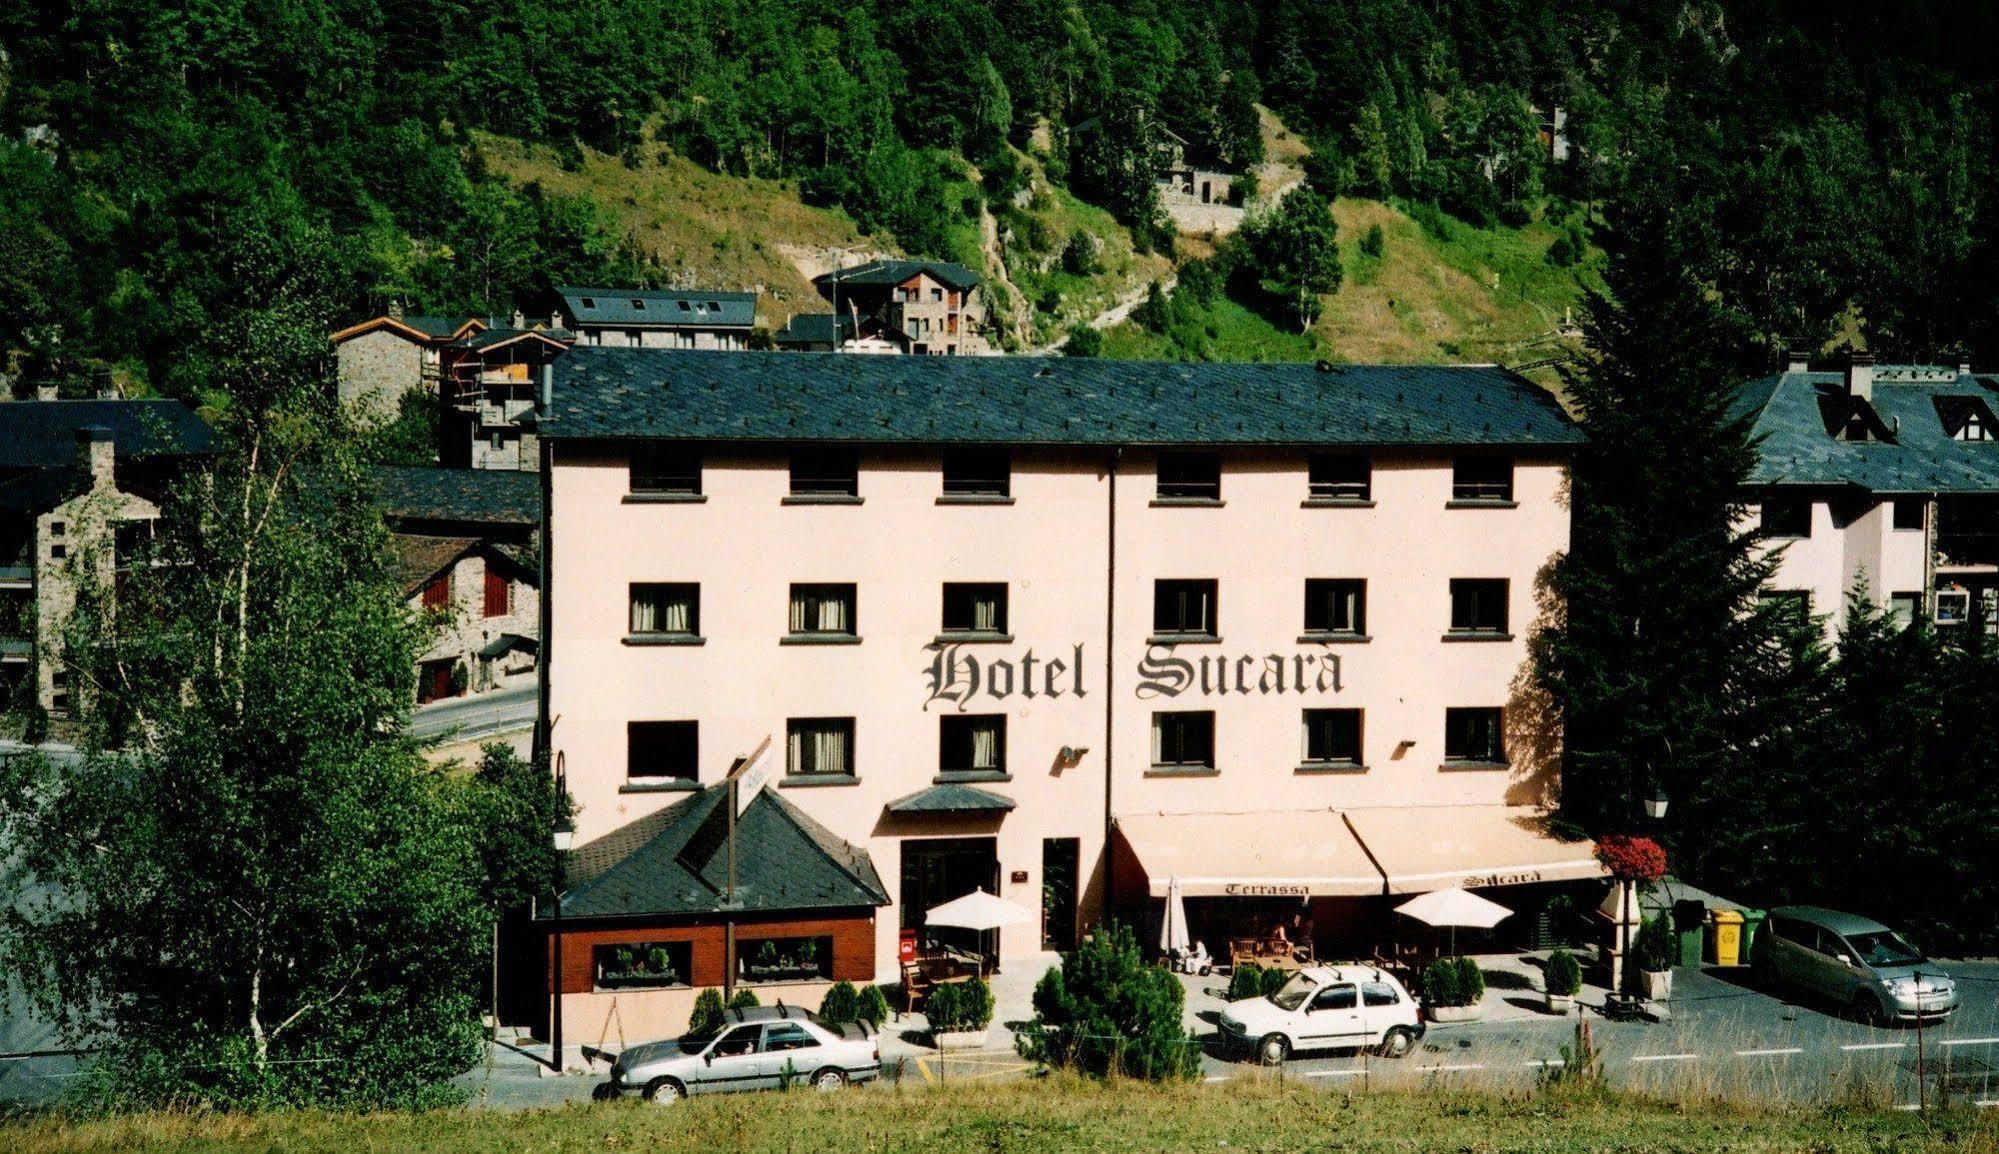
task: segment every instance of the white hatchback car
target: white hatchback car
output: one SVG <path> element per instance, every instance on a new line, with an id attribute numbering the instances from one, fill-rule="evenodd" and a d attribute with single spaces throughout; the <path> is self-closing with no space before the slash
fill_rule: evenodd
<path id="1" fill-rule="evenodd" d="M 1303 968 L 1271 995 L 1231 1002 L 1219 1018 L 1222 1046 L 1231 1053 L 1250 1053 L 1266 1064 L 1278 1064 L 1294 1051 L 1325 1049 L 1371 1049 L 1385 1057 L 1405 1057 L 1425 1032 L 1416 1001 L 1393 975 L 1366 965 Z"/>

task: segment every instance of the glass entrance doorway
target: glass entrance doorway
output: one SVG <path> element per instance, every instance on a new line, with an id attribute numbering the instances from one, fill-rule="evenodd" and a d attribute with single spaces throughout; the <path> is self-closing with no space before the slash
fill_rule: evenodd
<path id="1" fill-rule="evenodd" d="M 999 869 L 995 838 L 905 839 L 901 847 L 900 928 L 915 931 L 920 949 L 946 947 L 984 958 L 989 966 L 997 960 L 999 931 L 981 932 L 953 927 L 929 927 L 924 924 L 924 914 L 931 908 L 979 889 L 995 894 L 999 893 Z"/>

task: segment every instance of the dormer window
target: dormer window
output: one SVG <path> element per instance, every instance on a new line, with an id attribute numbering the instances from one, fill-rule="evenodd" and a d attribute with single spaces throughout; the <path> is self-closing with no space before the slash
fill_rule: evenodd
<path id="1" fill-rule="evenodd" d="M 593 310 L 597 307 L 595 298 L 591 297 L 581 297 L 580 302 L 584 309 Z"/>
<path id="2" fill-rule="evenodd" d="M 643 298 L 631 298 L 631 307 L 636 311 L 643 311 L 647 305 Z"/>
<path id="3" fill-rule="evenodd" d="M 677 301 L 680 312 L 692 312 L 691 302 L 684 300 Z"/>
<path id="4" fill-rule="evenodd" d="M 1969 442 L 1984 442 L 1999 439 L 1999 424 L 1984 399 L 1974 396 L 1938 396 L 1934 402 L 1946 434 L 1954 440 Z"/>

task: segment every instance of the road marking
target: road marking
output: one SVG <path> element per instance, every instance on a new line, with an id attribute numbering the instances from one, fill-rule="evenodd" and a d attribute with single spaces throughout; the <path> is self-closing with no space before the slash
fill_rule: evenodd
<path id="1" fill-rule="evenodd" d="M 1415 1069 L 1424 1072 L 1438 1072 L 1457 1071 L 1480 1070 L 1485 1068 L 1483 1064 L 1455 1064 L 1451 1065 L 1440 1065 L 1420 1066 Z"/>
<path id="2" fill-rule="evenodd" d="M 1538 1059 L 1528 1061 L 1522 1064 L 1527 1067 L 1541 1068 L 1548 1067 L 1561 1067 L 1566 1065 L 1565 1059 Z"/>
<path id="3" fill-rule="evenodd" d="M 1748 1057 L 1763 1056 L 1778 1056 L 1799 1054 L 1803 1053 L 1802 1047 L 1789 1047 L 1787 1048 L 1779 1048 L 1740 1050 L 1734 1052 L 1736 1056 Z"/>
<path id="4" fill-rule="evenodd" d="M 1210 1083 L 1216 1083 L 1231 1080 L 1231 1076 L 1225 1075 L 1218 1075 L 1205 1077 L 1203 1082 Z"/>
<path id="5" fill-rule="evenodd" d="M 1880 1043 L 1866 1043 L 1844 1044 L 1839 1047 L 1843 1051 L 1864 1051 L 1893 1050 L 1906 1048 L 1907 1042 L 1882 1042 Z"/>
<path id="6" fill-rule="evenodd" d="M 1365 1075 L 1369 1072 L 1363 1068 L 1354 1068 L 1352 1069 L 1344 1069 L 1302 1072 L 1302 1077 L 1336 1077 Z"/>
<path id="7" fill-rule="evenodd" d="M 1690 1053 L 1641 1055 L 1631 1057 L 1630 1062 L 1648 1062 L 1697 1060 L 1699 1055 Z"/>
<path id="8" fill-rule="evenodd" d="M 1983 1037 L 1979 1038 L 1949 1039 L 1941 1041 L 1941 1045 L 1948 1047 L 1961 1046 L 1999 1044 L 1999 1037 Z"/>

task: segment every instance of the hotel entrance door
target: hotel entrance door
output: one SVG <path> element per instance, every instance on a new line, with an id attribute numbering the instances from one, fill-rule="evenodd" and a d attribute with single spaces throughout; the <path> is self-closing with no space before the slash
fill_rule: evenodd
<path id="1" fill-rule="evenodd" d="M 924 915 L 931 908 L 979 889 L 995 894 L 999 893 L 999 868 L 995 838 L 904 839 L 901 846 L 900 927 L 915 930 L 918 941 L 961 950 L 968 954 L 984 956 L 989 966 L 997 960 L 999 930 L 983 934 L 962 928 L 925 926 Z M 981 946 L 982 936 L 990 951 Z"/>

